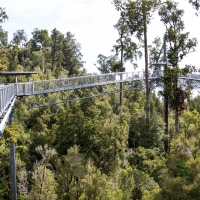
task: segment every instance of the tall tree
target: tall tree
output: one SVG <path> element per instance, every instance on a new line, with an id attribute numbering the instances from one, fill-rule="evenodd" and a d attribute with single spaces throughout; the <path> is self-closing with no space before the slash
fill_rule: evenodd
<path id="1" fill-rule="evenodd" d="M 0 25 L 0 45 L 4 47 L 6 47 L 8 42 L 8 32 L 4 30 L 3 29 Z"/>
<path id="2" fill-rule="evenodd" d="M 51 200 L 57 199 L 57 196 L 55 191 L 56 189 L 57 183 L 54 178 L 54 173 L 49 169 L 48 168 L 50 165 L 50 161 L 54 159 L 55 158 L 57 154 L 55 150 L 48 147 L 48 145 L 45 145 L 44 148 L 40 146 L 36 147 L 36 152 L 40 154 L 42 157 L 43 158 L 39 161 L 36 161 L 35 165 L 34 166 L 34 170 L 32 173 L 32 185 L 30 193 L 30 199 L 38 200 L 49 199 L 53 199 Z"/>
<path id="3" fill-rule="evenodd" d="M 42 29 L 40 30 L 37 28 L 36 27 L 32 33 L 33 36 L 31 40 L 31 46 L 32 50 L 40 50 L 42 48 L 51 46 L 50 45 L 50 38 L 48 32 L 48 30 L 44 30 Z"/>
<path id="4" fill-rule="evenodd" d="M 25 45 L 27 41 L 27 36 L 24 30 L 23 29 L 21 30 L 17 30 L 16 33 L 13 34 L 13 38 L 12 43 L 17 45 L 21 47 L 19 48 L 23 48 Z"/>
<path id="5" fill-rule="evenodd" d="M 76 75 L 76 76 L 80 74 L 83 67 L 84 62 L 82 59 L 83 55 L 81 53 L 81 47 L 80 43 L 78 43 L 74 37 L 74 36 L 71 32 L 67 32 L 65 36 L 65 38 L 63 42 L 63 46 L 62 50 L 64 58 L 63 63 L 63 65 L 64 69 L 68 70 L 69 74 L 68 74 L 69 76 Z"/>
<path id="6" fill-rule="evenodd" d="M 166 40 L 164 35 L 163 44 L 161 41 L 160 37 L 155 38 L 153 42 L 153 45 L 149 46 L 149 52 L 150 50 L 149 58 L 150 66 L 154 69 L 159 71 L 162 65 L 162 64 L 155 65 L 155 63 L 159 63 L 163 62 L 166 63 L 167 59 L 166 58 Z M 165 153 L 169 153 L 169 146 L 168 129 L 168 99 L 165 95 L 164 100 L 164 112 L 165 130 L 164 148 Z M 159 80 L 150 80 L 150 84 L 154 84 L 155 81 L 159 84 L 160 82 L 160 78 Z M 164 69 L 164 74 L 167 68 L 167 65 L 165 64 Z M 162 57 L 162 53 L 163 51 L 163 55 Z M 155 73 L 157 73 L 156 70 Z"/>
<path id="7" fill-rule="evenodd" d="M 23 29 L 21 30 L 17 30 L 16 33 L 13 34 L 13 38 L 12 42 L 14 45 L 18 45 L 20 49 L 19 53 L 18 54 L 18 59 L 21 65 L 22 64 L 23 64 L 25 57 L 25 48 L 27 41 L 27 37 L 26 33 Z"/>
<path id="8" fill-rule="evenodd" d="M 79 152 L 79 147 L 75 145 L 69 149 L 68 150 L 68 154 L 64 156 L 60 159 L 58 160 L 57 169 L 58 174 L 57 179 L 59 184 L 60 184 L 58 188 L 57 190 L 58 196 L 60 200 L 66 200 L 79 199 L 80 196 L 84 187 L 82 183 L 81 182 L 84 177 L 86 174 L 86 162 L 84 157 L 85 156 L 80 153 Z M 61 184 L 62 186 L 61 188 L 60 186 Z"/>
<path id="9" fill-rule="evenodd" d="M 97 63 L 98 64 L 94 64 L 97 68 L 102 74 L 114 72 L 118 71 L 120 67 L 120 62 L 117 56 L 116 55 L 112 56 L 114 55 L 108 56 L 108 57 L 101 54 L 99 54 L 97 58 L 98 58 Z"/>
<path id="10" fill-rule="evenodd" d="M 169 99 L 169 103 L 175 111 L 175 133 L 178 134 L 179 132 L 179 113 L 183 108 L 184 98 L 186 98 L 187 94 L 186 92 L 182 90 L 178 84 L 178 77 L 180 74 L 185 72 L 185 70 L 181 70 L 178 65 L 188 53 L 195 51 L 195 47 L 197 46 L 197 39 L 195 38 L 189 39 L 189 32 L 183 33 L 184 28 L 184 23 L 182 19 L 184 12 L 183 10 L 178 9 L 178 3 L 168 0 L 160 7 L 159 14 L 163 23 L 166 27 L 166 38 L 169 45 L 169 49 L 167 53 L 168 59 L 172 66 L 171 70 L 169 69 L 165 76 L 164 80 L 165 84 L 164 95 Z"/>
<path id="11" fill-rule="evenodd" d="M 159 70 L 161 66 L 158 65 L 158 66 L 153 65 L 156 63 L 162 62 L 163 60 L 162 54 L 163 50 L 163 42 L 162 44 L 161 39 L 160 37 L 156 37 L 153 41 L 151 45 L 148 46 L 149 54 L 149 63 L 150 67 L 156 70 Z"/>
<path id="12" fill-rule="evenodd" d="M 8 142 L 6 142 L 6 139 L 2 137 L 0 141 L 0 174 L 1 177 L 0 182 L 0 197 L 3 199 L 11 199 L 11 190 L 9 186 L 9 153 Z"/>
<path id="13" fill-rule="evenodd" d="M 56 28 L 52 30 L 51 39 L 51 51 L 52 65 L 52 69 L 58 76 L 59 71 L 61 67 L 61 65 L 63 61 L 63 55 L 62 51 L 63 45 L 64 35 L 61 33 L 56 29 Z"/>
<path id="14" fill-rule="evenodd" d="M 132 64 L 133 62 L 133 60 L 137 59 L 137 57 L 138 53 L 141 58 L 141 52 L 138 51 L 137 45 L 136 43 L 132 41 L 131 37 L 130 37 L 131 35 L 126 18 L 125 13 L 123 10 L 120 13 L 120 18 L 117 23 L 113 26 L 117 29 L 119 37 L 116 41 L 117 44 L 113 46 L 113 52 L 114 50 L 117 56 L 120 54 L 120 63 L 118 71 L 121 72 L 125 71 L 124 63 L 129 60 Z M 124 83 L 120 83 L 120 106 L 122 106 L 122 95 L 123 97 L 122 88 L 122 84 Z M 133 65 L 136 66 L 136 64 Z M 122 78 L 121 76 L 120 78 Z"/>
<path id="15" fill-rule="evenodd" d="M 47 30 L 46 29 L 42 30 L 44 29 L 38 30 L 40 29 L 35 28 L 33 32 L 32 33 L 33 37 L 31 38 L 29 42 L 31 47 L 32 56 L 33 62 L 33 66 L 37 65 L 36 66 L 40 65 L 43 71 L 48 68 L 49 68 L 48 65 L 50 65 L 51 61 L 51 59 L 49 59 L 50 55 L 50 45 L 51 39 L 49 35 Z"/>
<path id="16" fill-rule="evenodd" d="M 7 32 L 3 30 L 2 26 L 0 26 L 0 71 L 2 70 L 6 70 L 7 68 L 8 60 L 6 56 L 6 50 L 3 48 L 6 47 L 7 43 L 8 35 L 7 37 Z M 6 15 L 5 9 L 0 7 L 0 24 L 5 22 L 8 18 L 7 13 Z"/>
<path id="17" fill-rule="evenodd" d="M 144 47 L 145 63 L 145 73 L 146 93 L 146 120 L 147 130 L 148 132 L 149 120 L 150 117 L 149 112 L 149 87 L 148 76 L 149 76 L 148 69 L 148 53 L 147 32 L 147 24 L 148 24 L 152 17 L 152 13 L 156 10 L 161 1 L 159 0 L 128 0 L 122 3 L 122 1 L 118 0 L 114 0 L 114 4 L 115 4 L 117 10 L 123 11 L 125 17 L 131 34 L 133 34 L 137 37 Z"/>
<path id="18" fill-rule="evenodd" d="M 9 45 L 7 49 L 7 57 L 9 60 L 8 70 L 14 71 L 15 70 L 16 70 L 17 65 L 19 61 L 18 60 L 18 54 L 20 50 L 18 46 L 16 45 Z"/>

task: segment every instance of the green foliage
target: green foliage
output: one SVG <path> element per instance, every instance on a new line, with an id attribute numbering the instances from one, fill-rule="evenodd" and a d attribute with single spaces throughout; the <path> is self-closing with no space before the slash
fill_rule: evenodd
<path id="1" fill-rule="evenodd" d="M 33 37 L 30 41 L 31 43 L 31 47 L 32 51 L 36 51 L 42 49 L 40 48 L 50 47 L 50 38 L 47 30 L 40 30 L 36 28 L 35 28 L 33 32 L 32 33 Z"/>
<path id="2" fill-rule="evenodd" d="M 7 67 L 9 62 L 8 58 L 6 54 L 6 50 L 4 49 L 0 46 L 0 71 L 6 71 L 7 69 Z"/>
<path id="3" fill-rule="evenodd" d="M 83 192 L 79 199 L 84 200 L 88 199 L 92 199 L 96 200 L 100 199 L 104 200 L 108 199 L 115 200 L 121 200 L 123 195 L 123 194 L 122 190 L 118 189 L 115 187 L 115 183 L 111 181 L 107 175 L 103 174 L 97 169 L 90 163 L 89 162 L 87 166 L 88 172 L 87 176 L 86 174 L 84 181 L 83 179 L 84 188 Z"/>
<path id="4" fill-rule="evenodd" d="M 175 199 L 179 200 L 184 199 L 184 200 L 193 199 L 190 194 L 192 187 L 192 185 L 188 185 L 186 181 L 186 180 L 182 179 L 184 178 L 179 177 L 167 179 L 167 177 L 165 177 L 165 184 L 164 182 L 165 189 L 163 191 L 163 195 L 166 200 Z"/>
<path id="5" fill-rule="evenodd" d="M 0 25 L 0 45 L 4 47 L 6 47 L 8 43 L 8 32 L 4 31 Z"/>
<path id="6" fill-rule="evenodd" d="M 31 190 L 29 194 L 29 198 L 32 199 L 36 200 L 45 199 L 53 199 L 51 200 L 57 199 L 57 195 L 55 192 L 57 185 L 57 183 L 54 177 L 55 176 L 52 170 L 48 169 L 49 165 L 50 167 L 50 162 L 57 154 L 55 150 L 50 148 L 46 145 L 44 147 L 40 146 L 36 147 L 36 152 L 40 154 L 42 157 L 43 158 L 39 161 L 36 161 L 32 174 L 31 179 L 32 185 Z"/>
<path id="7" fill-rule="evenodd" d="M 199 112 L 197 113 L 200 113 L 200 105 L 199 100 L 200 102 L 200 97 L 198 96 L 194 98 L 189 100 L 189 110 L 191 111 L 195 110 Z"/>
<path id="8" fill-rule="evenodd" d="M 10 198 L 10 194 L 11 190 L 9 183 L 10 185 L 9 168 L 9 146 L 5 139 L 6 138 L 1 138 L 0 143 L 0 178 L 1 176 L 0 183 L 0 199 L 4 200 Z"/>
<path id="9" fill-rule="evenodd" d="M 129 146 L 134 149 L 138 147 L 138 146 L 142 146 L 146 148 L 157 148 L 158 151 L 162 152 L 163 148 L 162 141 L 164 137 L 164 124 L 163 120 L 159 114 L 157 113 L 161 111 L 161 106 L 159 109 L 159 103 L 155 104 L 156 101 L 157 103 L 157 99 L 152 95 L 152 98 L 150 99 L 151 105 L 150 109 L 152 113 L 151 114 L 152 116 L 149 123 L 149 130 L 150 131 L 146 132 L 145 121 L 145 113 L 144 109 L 145 105 L 144 98 L 144 94 L 140 93 L 138 95 L 136 91 L 136 96 L 137 94 L 139 98 L 135 99 L 133 100 L 137 102 L 130 102 L 129 107 L 131 115 L 130 121 L 129 142 Z M 130 97 L 130 99 L 135 98 L 132 93 Z"/>
<path id="10" fill-rule="evenodd" d="M 21 47 L 21 48 L 25 46 L 25 44 L 27 41 L 27 36 L 24 30 L 23 29 L 21 30 L 17 30 L 16 33 L 13 34 L 13 39 L 12 43 Z"/>
<path id="11" fill-rule="evenodd" d="M 7 52 L 7 58 L 9 61 L 7 64 L 7 69 L 11 71 L 14 71 L 18 63 L 18 54 L 20 50 L 18 46 L 14 45 L 9 45 L 7 49 L 5 49 Z"/>
<path id="12" fill-rule="evenodd" d="M 171 142 L 171 149 L 169 157 L 166 160 L 166 166 L 167 168 L 161 170 L 161 174 L 159 177 L 159 182 L 162 189 L 163 196 L 167 199 L 195 199 L 198 195 L 198 193 L 196 189 L 198 184 L 199 164 L 199 158 L 194 158 L 196 157 L 195 150 L 196 149 L 195 144 L 193 141 L 195 139 L 191 138 L 189 140 L 185 139 L 184 139 L 183 135 L 181 135 L 175 139 L 174 138 Z"/>
<path id="13" fill-rule="evenodd" d="M 79 152 L 79 147 L 75 145 L 69 149 L 68 150 L 68 154 L 64 156 L 60 159 L 58 160 L 57 167 L 58 186 L 57 191 L 59 199 L 70 199 L 68 200 L 74 199 L 78 199 L 80 196 L 82 192 L 83 188 L 82 183 L 81 183 L 85 176 L 87 171 L 86 166 L 86 162 L 84 157 L 85 156 L 80 153 Z"/>
<path id="14" fill-rule="evenodd" d="M 63 62 L 64 55 L 63 57 L 62 51 L 63 45 L 64 35 L 57 30 L 56 29 L 56 28 L 52 30 L 51 39 L 51 50 L 52 66 L 51 70 L 57 73 L 59 72 L 57 70 L 61 67 L 61 63 Z"/>
<path id="15" fill-rule="evenodd" d="M 161 56 L 163 52 L 163 46 L 161 40 L 161 38 L 160 37 L 156 37 L 153 41 L 151 46 L 150 44 L 148 47 L 149 51 L 149 64 L 152 69 L 154 67 L 153 64 L 158 63 L 164 60 L 162 59 L 163 57 Z M 157 67 L 156 65 L 155 69 L 159 69 L 160 68 L 159 66 Z"/>
<path id="16" fill-rule="evenodd" d="M 187 139 L 191 137 L 192 136 L 197 136 L 197 133 L 198 135 L 200 129 L 199 125 L 200 117 L 199 113 L 195 110 L 191 111 L 193 112 L 186 111 L 188 112 L 184 112 L 183 119 L 183 127 L 185 135 L 185 136 Z"/>
<path id="17" fill-rule="evenodd" d="M 127 145 L 128 129 L 128 125 L 126 121 L 128 116 L 125 114 L 120 117 L 114 116 L 113 115 L 112 119 L 106 119 L 102 125 L 102 126 L 99 131 L 98 139 L 99 139 L 98 143 L 94 146 L 96 146 L 96 153 L 94 150 L 95 156 L 95 160 L 97 160 L 98 164 L 99 167 L 106 173 L 113 173 L 123 165 L 124 163 L 122 162 L 125 156 L 125 149 Z"/>
<path id="18" fill-rule="evenodd" d="M 135 182 L 133 174 L 133 170 L 130 166 L 129 168 L 123 169 L 120 171 L 119 178 L 119 187 L 123 192 L 123 197 L 122 199 L 124 200 L 129 199 L 131 198 L 133 187 L 134 189 Z"/>
<path id="19" fill-rule="evenodd" d="M 63 68 L 69 72 L 69 76 L 78 76 L 83 75 L 84 71 L 83 66 L 85 62 L 85 61 L 82 60 L 83 55 L 81 53 L 81 47 L 80 43 L 77 42 L 74 36 L 71 32 L 67 32 L 64 39 L 63 44 L 62 52 L 64 56 L 63 64 Z"/>
<path id="20" fill-rule="evenodd" d="M 164 84 L 164 89 L 163 94 L 168 100 L 170 105 L 175 111 L 175 121 L 176 135 L 180 134 L 179 133 L 179 112 L 186 108 L 184 101 L 189 95 L 189 91 L 183 89 L 178 83 L 178 76 L 182 75 L 188 70 L 188 66 L 186 66 L 186 70 L 181 70 L 178 65 L 183 59 L 186 55 L 194 51 L 197 44 L 197 39 L 195 38 L 189 39 L 189 32 L 183 33 L 184 28 L 184 22 L 182 19 L 184 11 L 178 8 L 178 3 L 168 0 L 160 7 L 159 12 L 160 17 L 166 28 L 165 36 L 169 44 L 167 55 L 169 62 L 172 66 L 172 69 L 167 69 L 163 80 Z"/>
<path id="21" fill-rule="evenodd" d="M 44 96 L 40 95 L 33 97 L 22 97 L 15 102 L 15 122 L 6 128 L 0 142 L 0 199 L 11 199 L 9 155 L 9 141 L 16 142 L 17 187 L 18 199 L 63 199 L 72 200 L 76 199 L 117 200 L 139 199 L 143 200 L 180 199 L 197 199 L 200 195 L 199 191 L 200 183 L 200 138 L 198 98 L 190 100 L 190 111 L 184 111 L 180 119 L 180 136 L 174 137 L 174 127 L 172 121 L 175 115 L 169 110 L 169 121 L 170 145 L 170 154 L 163 156 L 163 145 L 165 125 L 163 121 L 163 105 L 153 92 L 148 96 L 150 116 L 147 129 L 145 117 L 147 116 L 146 107 L 146 94 L 140 89 L 143 85 L 142 81 L 135 81 L 131 84 L 139 89 L 123 93 L 123 106 L 119 99 L 120 94 L 116 94 L 40 108 L 30 109 L 25 104 L 32 104 L 34 100 L 39 104 L 45 104 L 48 100 L 53 101 L 66 95 L 73 96 L 90 96 L 90 89 L 64 92 L 59 97 L 56 92 Z M 0 70 L 22 71 L 31 70 L 37 71 L 39 73 L 32 76 L 32 81 L 63 77 L 84 75 L 85 71 L 83 65 L 81 46 L 76 40 L 73 34 L 69 32 L 63 34 L 56 29 L 53 29 L 50 36 L 47 30 L 35 28 L 32 33 L 32 37 L 29 41 L 24 30 L 17 31 L 14 35 L 13 44 L 7 44 L 6 31 L 0 29 Z M 97 64 L 99 70 L 103 73 L 121 71 L 125 69 L 121 62 L 132 61 L 141 55 L 131 37 L 132 33 L 137 36 L 142 45 L 147 43 L 147 35 L 143 38 L 147 31 L 147 25 L 160 1 L 126 1 L 114 0 L 115 8 L 120 12 L 120 18 L 115 27 L 120 35 L 114 48 L 116 55 L 107 57 L 99 53 Z M 168 96 L 171 108 L 180 111 L 185 107 L 184 101 L 189 95 L 186 90 L 177 84 L 178 75 L 183 75 L 194 70 L 193 66 L 188 65 L 183 69 L 178 69 L 178 64 L 188 53 L 193 51 L 197 43 L 196 39 L 189 39 L 189 33 L 182 33 L 184 29 L 184 24 L 182 20 L 183 11 L 178 9 L 176 3 L 168 1 L 161 5 L 160 10 L 161 19 L 167 28 L 167 37 L 170 42 L 168 58 L 173 66 L 167 71 L 163 81 L 165 85 L 163 95 Z M 150 48 L 150 63 L 157 62 L 161 59 L 162 43 L 158 37 Z M 4 9 L 0 9 L 0 24 L 8 18 Z M 107 86 L 97 87 L 92 90 L 97 93 L 105 87 L 111 91 L 113 87 Z M 3 78 L 3 82 L 14 82 L 14 77 Z M 18 82 L 27 81 L 26 77 L 19 77 Z M 123 85 L 127 89 L 129 85 Z M 173 22 L 171 27 L 169 21 Z"/>
<path id="22" fill-rule="evenodd" d="M 166 38 L 168 41 L 170 45 L 168 52 L 168 58 L 173 67 L 177 67 L 179 62 L 189 53 L 194 51 L 196 46 L 197 46 L 197 42 L 196 38 L 190 39 L 189 38 L 189 32 L 183 33 L 184 28 L 184 23 L 182 19 L 184 12 L 184 11 L 177 8 L 178 4 L 172 1 L 168 1 L 160 8 L 159 13 L 160 17 L 161 15 L 161 21 L 163 22 L 167 29 L 166 34 Z"/>
<path id="23" fill-rule="evenodd" d="M 132 194 L 131 198 L 134 199 L 139 199 L 143 200 L 152 199 L 160 199 L 160 188 L 158 184 L 152 179 L 154 178 L 149 177 L 149 175 L 145 173 L 138 170 L 133 170 L 133 174 L 135 182 L 135 186 L 133 190 L 132 189 Z"/>
<path id="24" fill-rule="evenodd" d="M 5 138 L 7 142 L 12 142 L 16 143 L 17 142 L 17 138 L 16 137 L 19 126 L 15 121 L 14 123 L 13 123 L 10 125 L 5 127 L 4 134 L 4 138 Z"/>
<path id="25" fill-rule="evenodd" d="M 123 3 L 123 1 L 115 0 L 114 1 L 114 2 L 116 9 L 122 11 L 122 13 L 126 18 L 128 22 L 128 25 L 130 29 L 131 33 L 135 34 L 139 39 L 142 39 L 143 34 L 144 36 L 145 23 L 144 19 L 146 18 L 146 23 L 151 21 L 152 14 L 157 8 L 161 1 L 160 0 L 152 1 L 141 0 L 139 1 L 128 1 Z"/>
<path id="26" fill-rule="evenodd" d="M 57 184 L 55 182 L 52 171 L 48 169 L 44 169 L 43 166 L 39 166 L 34 172 L 32 175 L 32 182 L 34 182 L 34 185 L 32 185 L 32 190 L 31 188 L 30 196 L 29 198 L 34 200 L 47 199 L 53 199 L 51 200 L 57 199 L 57 195 L 55 193 L 55 189 Z M 40 177 L 43 176 L 45 177 L 45 179 Z"/>
<path id="27" fill-rule="evenodd" d="M 175 111 L 176 109 L 180 111 L 186 109 L 186 105 L 185 100 L 188 99 L 189 99 L 189 95 L 190 93 L 188 89 L 183 89 L 183 87 L 178 85 L 178 77 L 183 71 L 184 70 L 177 67 L 171 68 L 173 69 L 168 68 L 166 72 L 164 78 L 163 76 L 163 81 L 165 85 L 164 87 L 164 91 L 161 91 L 160 94 L 168 97 L 169 106 L 171 106 Z"/>
<path id="28" fill-rule="evenodd" d="M 119 22 L 125 23 L 126 33 L 136 36 L 141 43 L 144 48 L 145 64 L 145 76 L 146 98 L 146 104 L 145 108 L 146 114 L 145 116 L 146 120 L 146 132 L 150 131 L 149 130 L 150 115 L 149 104 L 149 83 L 148 81 L 149 77 L 148 67 L 149 69 L 148 58 L 148 53 L 147 32 L 147 25 L 151 19 L 152 18 L 152 14 L 158 7 L 161 2 L 160 0 L 148 1 L 144 0 L 136 1 L 125 1 L 125 2 L 117 0 L 113 1 L 117 10 L 121 12 L 121 20 Z M 130 42 L 129 38 L 127 41 Z M 121 56 L 123 55 L 123 50 Z"/>
<path id="29" fill-rule="evenodd" d="M 18 158 L 17 159 L 17 163 L 16 161 L 17 169 L 17 190 L 19 195 L 19 199 L 28 199 L 28 171 L 26 169 L 26 163 L 22 161 Z"/>
<path id="30" fill-rule="evenodd" d="M 200 1 L 198 0 L 188 0 L 189 3 L 194 7 L 196 11 L 199 11 L 200 5 Z M 196 15 L 198 15 L 198 12 L 196 12 Z"/>
<path id="31" fill-rule="evenodd" d="M 1 8 L 0 6 L 0 23 L 4 23 L 7 19 L 8 21 L 8 17 L 6 13 L 5 8 Z"/>
<path id="32" fill-rule="evenodd" d="M 119 71 L 120 67 L 120 62 L 115 54 L 115 56 L 109 56 L 107 57 L 101 54 L 99 54 L 97 58 L 98 58 L 97 63 L 97 64 L 94 64 L 97 68 L 102 74 L 108 73 L 115 72 Z M 98 64 L 98 66 L 96 65 Z M 124 72 L 124 69 L 123 70 Z"/>
<path id="33" fill-rule="evenodd" d="M 127 22 L 124 12 L 123 11 L 120 13 L 120 17 L 117 23 L 117 24 L 114 25 L 115 29 L 117 29 L 119 37 L 116 41 L 117 44 L 113 46 L 113 50 L 117 56 L 120 54 L 120 68 L 117 70 L 115 71 L 123 71 L 125 70 L 124 66 L 124 62 L 130 61 L 135 67 L 137 65 L 132 62 L 135 60 L 137 60 L 137 56 L 141 58 L 142 54 L 138 49 L 137 45 L 136 43 L 132 41 L 131 36 L 130 38 L 131 34 L 129 28 L 129 22 Z"/>
<path id="34" fill-rule="evenodd" d="M 165 161 L 162 157 L 157 154 L 159 153 L 155 151 L 157 150 L 150 149 L 146 149 L 143 147 L 139 147 L 136 149 L 130 154 L 128 159 L 131 166 L 132 166 L 138 169 L 139 170 L 144 172 L 152 177 L 154 177 L 154 179 L 158 181 L 159 172 L 165 165 Z"/>

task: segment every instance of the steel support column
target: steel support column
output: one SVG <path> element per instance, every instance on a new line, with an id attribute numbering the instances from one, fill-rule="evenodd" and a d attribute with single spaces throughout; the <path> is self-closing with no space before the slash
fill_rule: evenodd
<path id="1" fill-rule="evenodd" d="M 17 193 L 16 178 L 16 168 L 15 153 L 15 143 L 11 141 L 10 142 L 10 161 L 11 177 L 11 186 L 12 196 L 12 200 L 17 200 Z M 9 124 L 11 125 L 13 123 L 14 119 L 14 112 L 13 107 L 9 117 Z"/>

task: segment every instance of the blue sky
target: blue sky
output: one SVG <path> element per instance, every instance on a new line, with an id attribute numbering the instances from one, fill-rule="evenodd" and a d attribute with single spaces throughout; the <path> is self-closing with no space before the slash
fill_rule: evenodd
<path id="1" fill-rule="evenodd" d="M 4 29 L 9 32 L 9 39 L 12 39 L 12 34 L 18 30 L 24 29 L 30 40 L 31 36 L 31 32 L 36 28 L 41 29 L 47 29 L 50 33 L 55 28 L 64 34 L 69 31 L 74 34 L 77 41 L 81 44 L 82 48 L 83 60 L 86 61 L 85 67 L 88 72 L 98 72 L 93 63 L 96 63 L 98 54 L 102 54 L 107 56 L 111 55 L 111 50 L 117 38 L 117 32 L 112 26 L 118 21 L 119 14 L 115 9 L 110 0 L 0 0 L 0 7 L 5 8 L 8 15 L 9 19 L 3 26 Z M 185 13 L 184 17 L 186 29 L 184 30 L 191 32 L 190 37 L 197 37 L 200 44 L 200 32 L 198 27 L 200 23 L 200 17 L 195 16 L 195 12 L 186 0 L 179 0 L 179 8 L 184 9 Z M 155 15 L 149 26 L 148 33 L 148 43 L 150 44 L 153 39 L 158 36 L 162 37 L 165 30 L 157 15 Z M 183 61 L 182 65 L 187 64 L 192 64 L 200 68 L 199 59 L 200 53 L 200 49 L 198 44 L 197 52 L 191 54 Z M 138 61 L 139 69 L 143 69 L 144 61 Z M 131 65 L 126 64 L 127 71 L 132 71 L 133 69 Z"/>

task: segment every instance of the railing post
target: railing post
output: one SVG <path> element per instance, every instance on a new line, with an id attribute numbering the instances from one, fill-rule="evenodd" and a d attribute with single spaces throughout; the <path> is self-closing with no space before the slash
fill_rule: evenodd
<path id="1" fill-rule="evenodd" d="M 34 93 L 34 83 L 32 83 L 32 96 Z"/>

